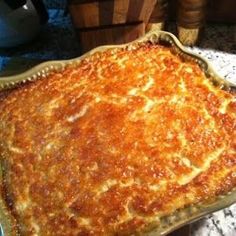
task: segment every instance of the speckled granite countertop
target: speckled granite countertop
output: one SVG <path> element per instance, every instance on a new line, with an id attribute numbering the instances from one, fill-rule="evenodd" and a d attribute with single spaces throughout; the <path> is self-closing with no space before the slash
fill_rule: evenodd
<path id="1" fill-rule="evenodd" d="M 231 26 L 223 25 L 213 26 L 208 25 L 206 29 L 203 40 L 199 46 L 189 49 L 200 54 L 209 60 L 220 75 L 226 79 L 236 84 L 236 25 L 229 25 Z M 225 209 L 209 215 L 195 223 L 191 225 L 191 236 L 236 236 L 236 203 L 230 207 Z"/>
<path id="2" fill-rule="evenodd" d="M 80 49 L 76 41 L 74 33 L 69 16 L 65 16 L 63 10 L 50 10 L 50 16 L 49 23 L 44 28 L 38 38 L 30 44 L 13 49 L 5 50 L 0 50 L 0 71 L 4 72 L 4 70 L 14 67 L 14 66 L 29 67 L 43 60 L 60 59 L 64 59 L 76 57 L 80 55 Z M 214 66 L 219 73 L 228 80 L 236 83 L 236 25 L 207 25 L 203 39 L 199 47 L 194 47 L 189 49 L 206 57 Z M 191 225 L 191 236 L 236 236 L 236 204 L 228 208 L 207 216 L 203 219 Z M 173 26 L 169 28 L 173 32 Z"/>

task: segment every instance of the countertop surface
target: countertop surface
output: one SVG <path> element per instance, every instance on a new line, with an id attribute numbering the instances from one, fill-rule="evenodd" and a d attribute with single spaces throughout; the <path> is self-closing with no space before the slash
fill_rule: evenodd
<path id="1" fill-rule="evenodd" d="M 32 43 L 12 49 L 0 49 L 0 73 L 3 74 L 13 73 L 39 63 L 40 61 L 60 59 L 67 59 L 79 56 L 80 54 L 80 48 L 77 42 L 69 16 L 64 14 L 64 10 L 57 10 L 51 9 L 49 11 L 50 15 L 48 24 L 43 28 L 39 36 Z M 222 77 L 236 84 L 236 25 L 229 25 L 219 24 L 217 25 L 206 25 L 204 36 L 199 46 L 190 48 L 189 49 L 202 55 L 210 61 Z M 230 207 L 215 213 L 211 214 L 191 225 L 191 236 L 236 236 L 236 204 Z M 172 32 L 176 29 L 173 25 L 167 29 Z"/>

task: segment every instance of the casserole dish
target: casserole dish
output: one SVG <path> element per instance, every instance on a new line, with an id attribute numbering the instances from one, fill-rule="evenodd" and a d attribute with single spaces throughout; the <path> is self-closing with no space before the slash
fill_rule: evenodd
<path id="1" fill-rule="evenodd" d="M 218 76 L 211 67 L 208 62 L 199 56 L 189 52 L 183 48 L 177 39 L 171 33 L 160 31 L 154 31 L 149 33 L 145 36 L 137 40 L 126 45 L 114 46 L 103 46 L 93 50 L 79 58 L 65 61 L 55 61 L 43 63 L 24 73 L 19 75 L 1 79 L 1 86 L 2 90 L 16 87 L 29 81 L 41 79 L 50 75 L 64 70 L 68 66 L 78 65 L 83 60 L 99 53 L 106 52 L 112 49 L 117 50 L 124 48 L 128 48 L 129 51 L 136 50 L 139 45 L 164 45 L 170 47 L 174 54 L 178 55 L 186 61 L 190 61 L 199 65 L 199 66 L 204 72 L 205 76 L 211 80 L 212 84 L 222 89 L 229 91 L 233 93 L 234 85 L 227 82 Z M 172 213 L 161 217 L 159 222 L 156 226 L 155 224 L 141 232 L 132 231 L 131 233 L 124 233 L 124 235 L 131 234 L 154 235 L 164 235 L 211 212 L 221 209 L 230 205 L 236 201 L 236 192 L 234 188 L 230 189 L 226 194 L 218 194 L 214 201 L 201 202 L 178 209 Z M 1 219 L 3 230 L 5 235 L 14 235 L 14 232 L 18 231 L 10 225 L 14 225 L 14 220 L 11 218 L 2 200 L 1 207 Z M 5 162 L 1 161 L 2 176 L 6 176 L 7 167 Z M 76 119 L 81 116 L 80 112 L 78 117 L 69 117 L 69 122 L 73 122 Z M 233 165 L 235 159 L 234 155 L 230 163 Z M 21 149 L 14 149 L 14 151 L 20 153 Z M 140 180 L 137 178 L 137 185 L 140 185 Z M 107 184 L 112 186 L 117 184 L 113 183 Z M 106 192 L 110 187 L 106 187 L 104 191 Z M 129 183 L 124 183 L 124 186 L 129 185 Z M 4 188 L 3 180 L 1 187 Z M 96 165 L 91 167 L 97 169 Z M 185 182 L 183 178 L 180 183 Z M 146 210 L 141 209 L 144 214 Z M 111 115 L 109 119 L 112 119 L 112 112 Z M 64 114 L 60 112 L 59 116 Z M 134 91 L 130 91 L 132 96 L 133 92 Z M 82 109 L 83 113 L 86 111 Z M 178 193 L 174 191 L 173 194 Z M 138 209 L 131 209 L 131 211 Z M 97 99 L 99 103 L 99 98 Z M 80 206 L 80 211 L 82 206 Z"/>

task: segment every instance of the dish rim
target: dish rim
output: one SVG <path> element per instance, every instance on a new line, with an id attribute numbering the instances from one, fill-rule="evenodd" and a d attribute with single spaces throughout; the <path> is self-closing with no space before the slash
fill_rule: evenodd
<path id="1" fill-rule="evenodd" d="M 143 43 L 152 42 L 154 45 L 162 42 L 170 44 L 176 51 L 180 55 L 187 59 L 198 63 L 204 72 L 207 78 L 211 80 L 215 84 L 219 85 L 222 89 L 229 90 L 235 90 L 236 86 L 234 83 L 227 81 L 218 74 L 212 66 L 210 62 L 203 57 L 186 49 L 173 34 L 165 31 L 159 31 L 155 30 L 149 32 L 142 37 L 129 43 L 118 45 L 112 45 L 100 46 L 82 55 L 82 56 L 66 60 L 57 60 L 44 62 L 22 73 L 12 76 L 0 77 L 0 91 L 15 87 L 20 84 L 46 77 L 51 71 L 61 71 L 66 65 L 77 64 L 83 59 L 97 52 L 101 52 L 110 49 L 129 47 L 138 43 Z M 159 224 L 148 231 L 142 233 L 142 235 L 152 236 L 157 235 L 163 236 L 187 224 L 191 223 L 208 214 L 219 210 L 229 206 L 236 202 L 236 188 L 224 195 L 220 195 L 217 200 L 210 204 L 195 204 L 181 209 L 169 216 L 164 217 L 161 219 L 160 226 Z M 4 207 L 0 202 L 0 219 L 6 218 Z M 3 230 L 8 226 L 0 222 L 2 224 Z M 7 218 L 5 222 L 9 222 Z M 1 236 L 1 229 L 0 231 L 0 236 Z M 7 236 L 9 235 L 5 234 L 3 235 Z"/>

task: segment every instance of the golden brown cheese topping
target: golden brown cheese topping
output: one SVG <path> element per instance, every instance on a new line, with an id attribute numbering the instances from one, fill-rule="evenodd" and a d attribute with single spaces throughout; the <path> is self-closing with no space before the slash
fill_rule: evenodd
<path id="1" fill-rule="evenodd" d="M 212 85 L 197 64 L 184 61 L 167 47 L 151 45 L 141 45 L 135 49 L 110 49 L 104 52 L 99 52 L 83 60 L 76 66 L 69 66 L 61 72 L 54 72 L 46 78 L 25 85 L 10 92 L 0 103 L 0 149 L 1 163 L 4 168 L 4 197 L 19 225 L 19 232 L 26 235 L 129 235 L 133 233 L 142 232 L 159 223 L 161 218 L 170 214 L 183 207 L 201 202 L 213 201 L 217 196 L 233 189 L 236 185 L 236 101 L 233 95 Z"/>

